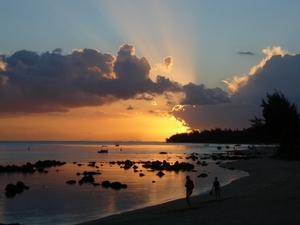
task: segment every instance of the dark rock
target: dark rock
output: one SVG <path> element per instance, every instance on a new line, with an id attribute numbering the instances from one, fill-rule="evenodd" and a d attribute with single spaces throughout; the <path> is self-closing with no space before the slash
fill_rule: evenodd
<path id="1" fill-rule="evenodd" d="M 24 191 L 24 190 L 28 190 L 30 188 L 23 183 L 24 182 L 19 181 L 16 183 L 17 193 L 20 193 Z"/>
<path id="2" fill-rule="evenodd" d="M 122 184 L 119 182 L 112 182 L 110 185 L 111 188 L 114 189 L 119 189 L 123 188 L 126 189 L 127 188 L 127 184 Z"/>
<path id="3" fill-rule="evenodd" d="M 6 224 L 0 223 L 0 225 L 21 225 L 18 223 L 14 223 Z"/>
<path id="4" fill-rule="evenodd" d="M 161 171 L 156 174 L 157 175 L 160 177 L 164 176 L 165 174 Z"/>
<path id="5" fill-rule="evenodd" d="M 107 180 L 105 181 L 104 181 L 100 184 L 104 187 L 107 188 L 109 187 L 113 189 L 118 189 L 125 188 L 123 189 L 127 188 L 127 184 L 121 184 L 121 183 L 117 181 L 115 182 L 111 182 Z"/>
<path id="6" fill-rule="evenodd" d="M 121 184 L 121 188 L 127 189 L 126 188 L 128 187 L 127 184 Z"/>
<path id="7" fill-rule="evenodd" d="M 5 191 L 8 193 L 17 193 L 17 189 L 16 185 L 15 185 L 11 183 L 7 185 L 6 184 Z"/>
<path id="8" fill-rule="evenodd" d="M 111 188 L 116 189 L 121 189 L 122 185 L 120 182 L 112 182 L 110 185 Z"/>
<path id="9" fill-rule="evenodd" d="M 203 166 L 207 166 L 208 165 L 204 160 L 201 165 Z"/>
<path id="10" fill-rule="evenodd" d="M 104 187 L 110 187 L 110 183 L 107 179 L 106 181 L 104 181 L 100 184 Z"/>
<path id="11" fill-rule="evenodd" d="M 9 183 L 11 184 L 6 185 L 5 189 L 6 193 L 5 192 L 6 197 L 16 197 L 14 196 L 18 193 L 24 192 L 22 191 L 27 190 L 30 188 L 23 183 L 24 182 L 18 181 L 16 185 Z"/>
<path id="12" fill-rule="evenodd" d="M 89 175 L 82 177 L 82 179 L 78 181 L 79 184 L 86 183 L 93 183 L 94 181 L 94 177 L 92 175 Z"/>
<path id="13" fill-rule="evenodd" d="M 89 172 L 85 171 L 84 170 L 83 175 L 100 175 L 101 173 L 102 172 L 95 171 L 91 171 Z"/>
<path id="14" fill-rule="evenodd" d="M 209 175 L 205 173 L 202 173 L 196 177 L 200 177 L 204 178 L 208 176 Z"/>
<path id="15" fill-rule="evenodd" d="M 68 184 L 76 184 L 77 183 L 76 180 L 69 180 L 65 182 Z"/>

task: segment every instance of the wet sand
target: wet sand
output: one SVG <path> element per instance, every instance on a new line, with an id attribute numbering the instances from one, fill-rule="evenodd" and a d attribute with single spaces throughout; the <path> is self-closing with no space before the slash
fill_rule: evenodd
<path id="1" fill-rule="evenodd" d="M 221 164 L 221 167 L 228 168 L 232 168 L 248 172 L 249 176 L 234 181 L 228 185 L 221 187 L 221 200 L 215 200 L 214 196 L 206 194 L 191 197 L 192 209 L 189 208 L 184 198 L 158 205 L 136 210 L 115 215 L 83 223 L 80 225 L 104 225 L 108 224 L 119 225 L 123 224 L 138 225 L 188 224 L 215 225 L 222 224 L 239 225 L 244 223 L 248 225 L 261 224 L 284 225 L 291 224 L 300 224 L 300 161 L 285 161 L 272 158 L 273 150 L 269 149 L 263 151 L 259 158 Z"/>

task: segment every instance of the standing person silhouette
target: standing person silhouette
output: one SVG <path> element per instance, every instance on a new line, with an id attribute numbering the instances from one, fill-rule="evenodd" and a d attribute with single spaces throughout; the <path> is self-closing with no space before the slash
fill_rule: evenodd
<path id="1" fill-rule="evenodd" d="M 186 189 L 186 201 L 187 201 L 190 208 L 191 208 L 190 197 L 194 188 L 194 184 L 192 180 L 191 180 L 189 176 L 186 176 L 186 180 L 187 180 L 185 185 Z"/>
<path id="2" fill-rule="evenodd" d="M 218 177 L 215 177 L 215 181 L 213 182 L 212 191 L 214 188 L 215 192 L 215 198 L 218 199 L 218 198 L 221 199 L 220 190 L 221 189 L 220 184 L 218 180 Z"/>

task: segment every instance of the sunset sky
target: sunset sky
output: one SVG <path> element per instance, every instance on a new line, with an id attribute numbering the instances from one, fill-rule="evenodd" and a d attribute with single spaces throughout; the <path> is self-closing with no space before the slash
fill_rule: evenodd
<path id="1" fill-rule="evenodd" d="M 162 141 L 174 134 L 196 130 L 219 128 L 243 129 L 251 126 L 250 119 L 261 116 L 261 100 L 269 93 L 280 91 L 293 103 L 300 107 L 300 24 L 300 0 L 233 1 L 155 0 L 105 0 L 65 1 L 12 0 L 0 2 L 0 140 L 70 140 L 145 141 Z"/>

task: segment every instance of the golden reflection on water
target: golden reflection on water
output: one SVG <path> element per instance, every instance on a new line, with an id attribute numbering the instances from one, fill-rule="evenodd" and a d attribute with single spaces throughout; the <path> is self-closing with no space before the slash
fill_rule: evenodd
<path id="1" fill-rule="evenodd" d="M 54 158 L 66 161 L 67 165 L 48 168 L 48 174 L 36 172 L 34 174 L 12 173 L 0 174 L 0 187 L 3 191 L 6 184 L 22 181 L 31 189 L 9 200 L 0 194 L 0 214 L 1 222 L 8 223 L 16 222 L 28 224 L 40 224 L 46 221 L 50 224 L 72 224 L 89 220 L 125 211 L 156 204 L 176 199 L 183 199 L 185 205 L 185 177 L 188 173 L 195 185 L 193 196 L 210 190 L 215 176 L 219 177 L 220 184 L 224 185 L 247 174 L 242 172 L 225 170 L 217 166 L 214 161 L 208 161 L 208 166 L 197 165 L 196 162 L 186 158 L 190 152 L 197 150 L 197 146 L 179 146 L 175 145 L 135 146 L 122 146 L 122 154 L 117 147 L 111 147 L 108 154 L 98 154 L 99 145 L 86 146 L 68 145 L 63 150 L 51 149 L 47 155 L 38 155 L 40 159 Z M 152 172 L 142 167 L 141 161 L 155 161 L 153 160 L 166 161 L 172 164 L 177 161 L 195 164 L 195 172 L 188 172 L 162 171 L 166 174 L 161 178 L 156 175 L 158 171 Z M 112 182 L 117 181 L 129 185 L 127 189 L 115 190 L 89 184 L 80 184 L 70 185 L 66 184 L 66 180 L 80 180 L 84 171 L 100 172 L 100 175 L 94 175 L 96 184 L 108 180 Z M 134 172 L 133 168 L 126 170 L 117 164 L 110 164 L 111 161 L 123 161 L 127 159 L 136 162 L 138 172 Z M 29 155 L 33 161 L 39 151 L 32 147 L 36 154 Z M 197 178 L 203 172 L 208 173 L 208 178 Z M 88 166 L 90 161 L 95 161 L 95 167 Z M 168 154 L 159 154 L 160 151 L 166 151 Z M 139 177 L 140 171 L 146 176 Z M 142 148 L 143 154 L 139 153 Z"/>

